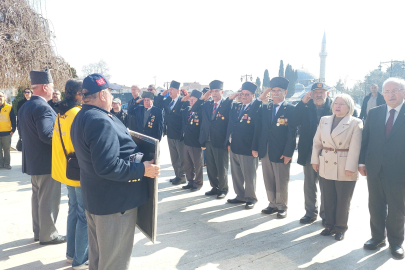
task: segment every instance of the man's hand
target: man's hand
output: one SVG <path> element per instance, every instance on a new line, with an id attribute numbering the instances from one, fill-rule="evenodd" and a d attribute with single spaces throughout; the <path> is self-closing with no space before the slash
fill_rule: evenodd
<path id="1" fill-rule="evenodd" d="M 308 91 L 302 99 L 302 102 L 306 104 L 307 103 L 308 103 L 311 98 L 312 100 L 312 91 L 309 91 L 309 93 Z"/>
<path id="2" fill-rule="evenodd" d="M 12 137 L 14 133 L 15 132 L 10 132 L 10 136 Z"/>
<path id="3" fill-rule="evenodd" d="M 188 95 L 184 96 L 181 100 L 181 102 L 185 102 L 189 100 L 190 99 L 190 95 Z"/>
<path id="4" fill-rule="evenodd" d="M 207 148 L 205 147 L 201 147 L 202 150 L 205 150 Z"/>
<path id="5" fill-rule="evenodd" d="M 143 98 L 141 98 L 137 100 L 136 103 L 139 103 L 143 101 Z"/>
<path id="6" fill-rule="evenodd" d="M 366 166 L 360 166 L 359 165 L 358 170 L 362 176 L 367 176 L 367 171 Z"/>
<path id="7" fill-rule="evenodd" d="M 253 157 L 258 157 L 258 151 L 256 151 L 252 150 L 252 153 Z"/>
<path id="8" fill-rule="evenodd" d="M 154 165 L 154 160 L 150 160 L 152 161 L 147 161 L 143 162 L 145 168 L 144 175 L 145 176 L 150 178 L 154 178 L 160 175 L 160 166 L 158 165 Z"/>
<path id="9" fill-rule="evenodd" d="M 205 100 L 203 101 L 207 101 L 211 96 L 211 94 L 212 90 L 210 90 L 206 92 L 200 99 Z"/>
<path id="10" fill-rule="evenodd" d="M 312 164 L 312 166 L 315 172 L 318 172 L 319 168 L 319 164 Z"/>
<path id="11" fill-rule="evenodd" d="M 163 96 L 167 95 L 169 91 L 168 89 L 166 90 L 165 90 L 160 94 Z"/>
<path id="12" fill-rule="evenodd" d="M 347 177 L 351 177 L 355 172 L 349 170 L 345 170 L 345 176 Z"/>
<path id="13" fill-rule="evenodd" d="M 238 95 L 239 97 L 241 93 L 238 92 L 229 97 L 229 100 L 234 100 Z"/>
<path id="14" fill-rule="evenodd" d="M 228 152 L 230 152 L 231 148 L 230 150 L 230 145 L 227 146 Z"/>
<path id="15" fill-rule="evenodd" d="M 288 164 L 291 159 L 291 157 L 288 157 L 283 155 L 279 158 L 282 159 L 284 159 L 284 164 Z"/>
<path id="16" fill-rule="evenodd" d="M 259 97 L 260 100 L 264 101 L 264 100 L 268 99 L 268 96 L 271 90 L 271 88 L 267 88 L 267 89 L 263 91 L 263 92 Z"/>

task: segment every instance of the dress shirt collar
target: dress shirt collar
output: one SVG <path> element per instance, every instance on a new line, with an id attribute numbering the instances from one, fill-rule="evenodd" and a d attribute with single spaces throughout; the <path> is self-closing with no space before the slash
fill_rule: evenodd
<path id="1" fill-rule="evenodd" d="M 395 109 L 397 111 L 395 112 L 399 114 L 400 111 L 404 103 L 403 102 L 395 108 L 393 108 L 387 105 L 387 111 L 388 115 L 391 109 Z"/>

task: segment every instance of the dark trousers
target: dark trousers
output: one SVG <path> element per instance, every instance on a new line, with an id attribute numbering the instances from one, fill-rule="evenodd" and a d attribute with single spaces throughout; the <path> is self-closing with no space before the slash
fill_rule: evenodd
<path id="1" fill-rule="evenodd" d="M 323 181 L 324 203 L 324 207 L 326 220 L 326 227 L 332 229 L 334 228 L 336 232 L 344 233 L 348 228 L 347 224 L 349 215 L 350 204 L 353 194 L 356 183 L 356 181 L 340 181 L 332 180 L 321 178 L 321 181 Z"/>
<path id="2" fill-rule="evenodd" d="M 186 145 L 184 145 L 183 153 L 184 167 L 186 178 L 188 181 L 188 185 L 191 186 L 199 188 L 202 187 L 203 183 L 203 158 L 202 151 L 201 147 L 193 147 Z"/>
<path id="3" fill-rule="evenodd" d="M 228 192 L 228 178 L 229 158 L 229 154 L 226 148 L 222 149 L 213 147 L 211 143 L 208 141 L 205 143 L 206 147 L 206 156 L 207 172 L 208 176 L 211 186 L 219 191 L 223 191 Z"/>
<path id="4" fill-rule="evenodd" d="M 393 182 L 386 178 L 383 171 L 381 171 L 377 177 L 367 177 L 369 196 L 369 202 L 370 222 L 372 238 L 378 241 L 385 239 L 387 235 L 390 245 L 397 245 L 401 246 L 404 240 L 405 207 L 405 182 Z"/>

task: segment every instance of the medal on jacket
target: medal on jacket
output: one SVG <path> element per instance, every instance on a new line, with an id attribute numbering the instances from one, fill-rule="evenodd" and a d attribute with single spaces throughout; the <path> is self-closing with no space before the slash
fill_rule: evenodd
<path id="1" fill-rule="evenodd" d="M 191 126 L 193 124 L 193 120 L 191 120 L 190 123 Z"/>

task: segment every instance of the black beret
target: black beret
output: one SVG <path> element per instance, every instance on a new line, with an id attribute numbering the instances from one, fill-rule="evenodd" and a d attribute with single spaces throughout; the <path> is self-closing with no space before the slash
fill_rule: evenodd
<path id="1" fill-rule="evenodd" d="M 257 87 L 256 85 L 250 82 L 247 82 L 243 83 L 241 90 L 247 90 L 253 93 L 254 94 L 255 94 Z"/>
<path id="2" fill-rule="evenodd" d="M 209 91 L 210 88 L 209 87 L 205 87 L 202 91 L 203 95 L 204 94 Z"/>
<path id="3" fill-rule="evenodd" d="M 148 91 L 144 91 L 142 94 L 142 98 L 148 98 L 154 100 L 154 95 L 153 93 Z"/>
<path id="4" fill-rule="evenodd" d="M 192 97 L 196 97 L 198 99 L 202 96 L 202 92 L 201 92 L 197 90 L 193 90 L 190 96 Z"/>
<path id="5" fill-rule="evenodd" d="M 223 82 L 218 80 L 216 80 L 212 81 L 209 85 L 209 86 L 211 90 L 215 89 L 219 89 L 223 90 Z"/>
<path id="6" fill-rule="evenodd" d="M 287 90 L 289 83 L 290 82 L 286 79 L 282 77 L 275 77 L 271 79 L 270 84 L 270 88 L 274 88 L 277 87 L 281 88 L 285 90 Z"/>
<path id="7" fill-rule="evenodd" d="M 44 84 L 53 83 L 53 80 L 49 69 L 44 69 L 46 70 L 38 71 L 34 70 L 30 72 L 31 85 Z"/>
<path id="8" fill-rule="evenodd" d="M 176 81 L 172 80 L 170 84 L 170 88 L 172 88 L 172 87 L 176 89 L 179 89 L 180 87 L 180 83 Z"/>

